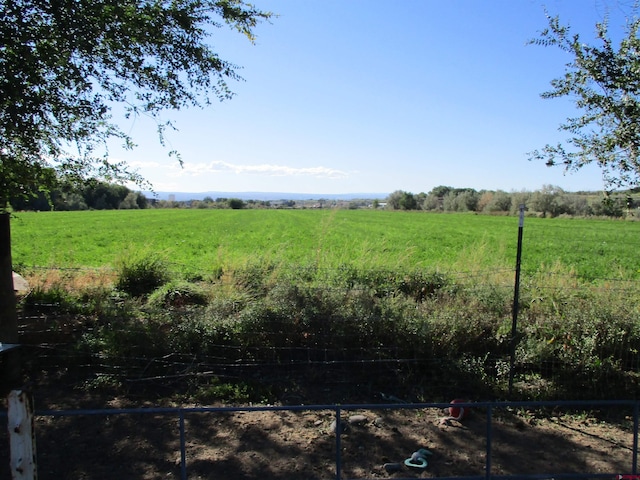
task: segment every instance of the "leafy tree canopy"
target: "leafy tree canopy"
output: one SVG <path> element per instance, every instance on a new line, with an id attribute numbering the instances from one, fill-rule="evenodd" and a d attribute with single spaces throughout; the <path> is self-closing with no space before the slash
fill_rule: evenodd
<path id="1" fill-rule="evenodd" d="M 572 56 L 563 77 L 551 80 L 552 89 L 542 94 L 543 98 L 571 97 L 581 115 L 566 120 L 559 128 L 570 135 L 565 144 L 547 145 L 542 149 L 530 153 L 530 159 L 544 160 L 549 166 L 563 165 L 567 171 L 576 171 L 588 163 L 596 162 L 601 169 L 607 187 L 639 186 L 640 176 L 640 41 L 638 34 L 640 25 L 635 6 L 632 17 L 627 23 L 624 37 L 616 45 L 610 38 L 607 20 L 596 25 L 597 45 L 590 45 L 583 42 L 579 34 L 572 34 L 568 26 L 562 25 L 558 17 L 549 17 L 549 25 L 532 44 L 557 47 Z"/>
<path id="2" fill-rule="evenodd" d="M 440 185 L 440 186 L 435 187 L 429 192 L 429 196 L 430 195 L 441 198 L 454 189 L 453 187 Z"/>
<path id="3" fill-rule="evenodd" d="M 5 209 L 9 198 L 51 188 L 56 176 L 62 174 L 71 179 L 98 177 L 109 181 L 126 180 L 143 181 L 125 165 L 108 161 L 106 139 L 117 137 L 130 149 L 134 141 L 118 127 L 111 114 L 111 106 L 117 103 L 126 106 L 127 116 L 145 114 L 156 119 L 161 143 L 164 131 L 172 124 L 160 122 L 159 116 L 162 111 L 205 106 L 213 100 L 223 100 L 232 97 L 228 82 L 240 79 L 237 66 L 219 57 L 208 42 L 214 27 L 230 26 L 253 41 L 253 29 L 260 21 L 269 19 L 272 14 L 257 9 L 243 0 L 0 0 L 0 209 Z"/>

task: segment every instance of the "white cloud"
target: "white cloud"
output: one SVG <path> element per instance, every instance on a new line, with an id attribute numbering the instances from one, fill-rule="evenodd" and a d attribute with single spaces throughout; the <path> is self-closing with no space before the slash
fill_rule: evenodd
<path id="1" fill-rule="evenodd" d="M 144 161 L 137 160 L 133 161 L 128 161 L 127 163 L 129 167 L 136 168 L 136 169 L 143 168 L 161 168 L 163 164 L 159 162 L 153 161 Z M 113 160 L 118 162 L 123 160 L 119 160 L 115 159 L 116 160 Z"/>
<path id="2" fill-rule="evenodd" d="M 281 165 L 264 164 L 254 165 L 242 165 L 234 164 L 222 161 L 215 161 L 208 163 L 197 163 L 185 162 L 183 169 L 175 167 L 179 175 L 196 176 L 208 173 L 233 173 L 241 175 L 246 174 L 274 176 L 308 176 L 320 178 L 345 178 L 349 176 L 347 172 L 322 166 L 299 168 Z"/>

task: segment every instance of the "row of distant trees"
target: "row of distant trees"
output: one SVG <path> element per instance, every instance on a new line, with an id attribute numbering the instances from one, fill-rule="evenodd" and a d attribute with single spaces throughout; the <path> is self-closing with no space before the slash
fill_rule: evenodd
<path id="1" fill-rule="evenodd" d="M 206 197 L 201 200 L 176 201 L 149 199 L 143 194 L 121 185 L 92 180 L 80 185 L 63 185 L 47 194 L 41 193 L 35 196 L 11 199 L 13 210 L 60 211 L 83 210 L 165 208 L 257 209 L 264 208 L 350 208 L 379 207 L 383 205 L 392 210 L 420 210 L 434 212 L 472 212 L 494 214 L 517 214 L 521 205 L 525 205 L 526 210 L 546 217 L 569 216 L 598 216 L 621 217 L 632 213 L 640 207 L 640 189 L 603 195 L 597 192 L 567 192 L 557 186 L 547 185 L 536 191 L 504 191 L 476 190 L 472 188 L 456 188 L 448 186 L 437 186 L 427 193 L 414 193 L 398 190 L 390 194 L 384 201 L 363 199 L 359 201 L 324 203 L 318 201 L 298 202 L 283 200 L 275 202 L 234 198 L 218 198 Z"/>
<path id="2" fill-rule="evenodd" d="M 201 200 L 178 201 L 150 199 L 139 191 L 134 191 L 123 185 L 93 180 L 89 180 L 79 185 L 61 182 L 57 188 L 47 192 L 39 192 L 35 194 L 19 196 L 10 199 L 10 204 L 14 211 L 42 211 L 55 210 L 59 211 L 84 210 L 100 210 L 162 208 L 217 208 L 232 209 L 255 208 L 271 208 L 271 203 L 267 201 L 251 200 L 244 200 L 237 198 L 213 198 L 208 196 Z M 277 205 L 290 208 L 295 206 L 295 202 L 283 200 Z"/>
<path id="3" fill-rule="evenodd" d="M 161 200 L 154 202 L 154 206 L 160 208 L 187 208 L 210 209 L 246 209 L 244 208 L 254 209 L 271 208 L 273 204 L 269 201 L 257 200 L 245 200 L 234 197 L 230 198 L 224 197 L 218 197 L 214 198 L 210 196 L 206 196 L 202 200 L 194 199 L 186 201 L 181 201 Z M 289 208 L 295 206 L 295 201 L 282 201 L 277 204 Z"/>
<path id="4" fill-rule="evenodd" d="M 10 204 L 14 210 L 28 210 L 39 211 L 56 210 L 60 211 L 79 210 L 143 209 L 148 207 L 152 204 L 143 193 L 134 191 L 122 185 L 93 180 L 89 180 L 80 184 L 67 184 L 61 183 L 57 188 L 47 192 L 40 192 L 34 195 L 26 196 L 17 196 L 10 199 Z"/>
<path id="5" fill-rule="evenodd" d="M 499 214 L 515 214 L 519 212 L 520 205 L 524 205 L 527 211 L 537 213 L 545 217 L 555 217 L 563 215 L 574 216 L 600 216 L 621 217 L 633 212 L 640 207 L 639 189 L 613 193 L 583 192 L 567 192 L 559 187 L 551 185 L 545 185 L 540 189 L 532 192 L 526 191 L 506 192 L 501 190 L 493 191 L 484 190 L 478 191 L 471 188 L 455 188 L 447 186 L 439 186 L 426 193 L 415 194 L 398 189 L 386 198 L 386 208 L 394 210 L 418 210 L 448 212 L 471 212 Z"/>

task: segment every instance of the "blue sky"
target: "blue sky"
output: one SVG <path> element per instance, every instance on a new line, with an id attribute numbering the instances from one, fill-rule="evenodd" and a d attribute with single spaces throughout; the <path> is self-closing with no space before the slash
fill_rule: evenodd
<path id="1" fill-rule="evenodd" d="M 124 131 L 131 134 L 139 147 L 130 152 L 111 147 L 111 159 L 127 161 L 152 183 L 156 191 L 283 192 L 331 194 L 367 192 L 388 193 L 393 191 L 426 192 L 439 185 L 508 191 L 537 189 L 549 183 L 570 191 L 602 189 L 603 183 L 599 169 L 590 167 L 571 174 L 527 160 L 527 152 L 564 139 L 557 125 L 577 112 L 567 99 L 543 100 L 540 96 L 552 79 L 561 76 L 569 58 L 557 49 L 526 44 L 548 25 L 544 13 L 557 14 L 588 42 L 592 42 L 595 23 L 609 13 L 612 31 L 622 31 L 625 0 L 326 0 L 252 0 L 255 5 L 280 16 L 258 27 L 256 44 L 227 29 L 216 29 L 211 41 L 222 57 L 240 66 L 245 82 L 231 84 L 235 98 L 206 108 L 167 113 L 164 118 L 173 120 L 179 131 L 168 132 L 168 147 L 159 146 L 154 124 L 146 118 L 119 122 Z M 184 168 L 167 155 L 170 148 L 181 152 Z"/>

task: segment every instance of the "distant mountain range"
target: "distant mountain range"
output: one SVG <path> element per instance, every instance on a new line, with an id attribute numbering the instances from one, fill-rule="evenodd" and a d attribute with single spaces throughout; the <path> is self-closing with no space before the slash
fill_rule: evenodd
<path id="1" fill-rule="evenodd" d="M 167 200 L 172 199 L 176 201 L 202 200 L 206 197 L 210 197 L 214 200 L 218 198 L 237 198 L 243 200 L 271 201 L 284 200 L 292 200 L 296 201 L 309 200 L 343 200 L 366 199 L 374 199 L 383 200 L 390 194 L 386 193 L 355 193 L 333 194 L 313 194 L 299 193 L 277 192 L 217 192 L 213 191 L 207 192 L 190 193 L 186 192 L 151 192 L 147 191 L 142 193 L 149 198 L 155 198 L 159 200 Z"/>

